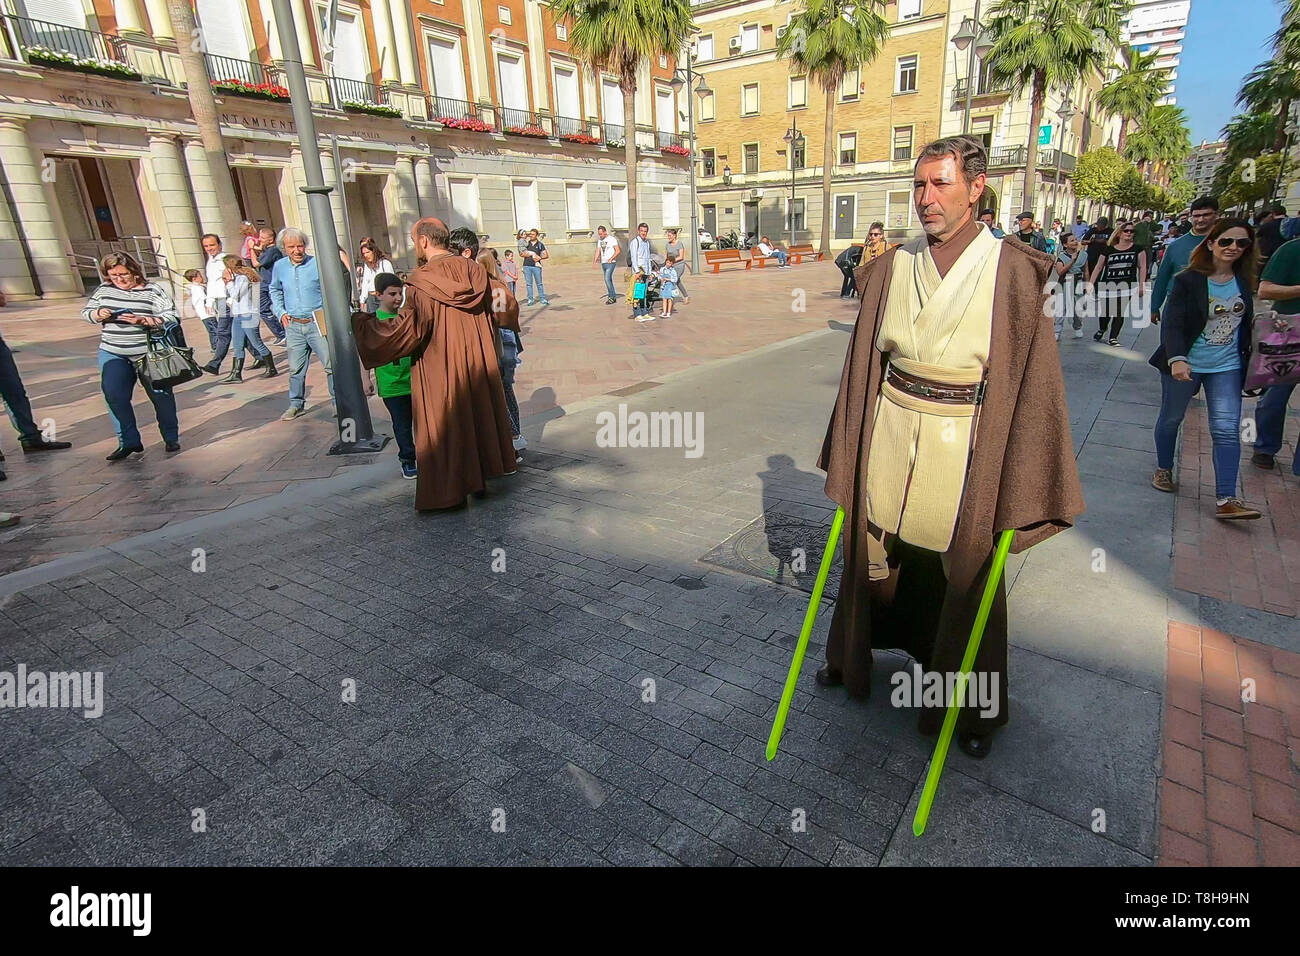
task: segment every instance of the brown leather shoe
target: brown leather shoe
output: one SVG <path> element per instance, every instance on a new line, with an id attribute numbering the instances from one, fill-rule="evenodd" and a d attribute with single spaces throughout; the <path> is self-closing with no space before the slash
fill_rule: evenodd
<path id="1" fill-rule="evenodd" d="M 1217 505 L 1215 517 L 1226 520 L 1247 519 L 1258 519 L 1263 515 L 1260 511 L 1244 504 L 1240 499 L 1230 498 L 1222 504 Z"/>
<path id="2" fill-rule="evenodd" d="M 1270 454 L 1257 452 L 1252 455 L 1251 462 L 1254 466 L 1263 470 L 1273 470 L 1275 467 L 1274 455 Z"/>
<path id="3" fill-rule="evenodd" d="M 1172 493 L 1176 492 L 1177 487 L 1173 480 L 1171 470 L 1159 468 L 1155 470 L 1151 483 L 1154 488 L 1163 492 Z"/>

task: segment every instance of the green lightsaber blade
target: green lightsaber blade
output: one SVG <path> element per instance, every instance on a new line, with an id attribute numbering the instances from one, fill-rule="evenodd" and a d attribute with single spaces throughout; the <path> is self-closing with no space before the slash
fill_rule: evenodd
<path id="1" fill-rule="evenodd" d="M 766 758 L 770 761 L 775 758 L 814 623 L 845 516 L 843 508 L 837 508 L 803 624 L 766 749 Z"/>
<path id="2" fill-rule="evenodd" d="M 924 833 L 955 726 L 971 671 L 974 665 L 998 584 L 1001 579 L 1015 530 L 1009 529 L 1002 532 L 998 541 L 982 598 L 961 666 L 961 673 L 955 685 L 953 698 L 949 703 L 942 729 L 934 751 L 913 824 L 914 835 L 918 837 Z"/>

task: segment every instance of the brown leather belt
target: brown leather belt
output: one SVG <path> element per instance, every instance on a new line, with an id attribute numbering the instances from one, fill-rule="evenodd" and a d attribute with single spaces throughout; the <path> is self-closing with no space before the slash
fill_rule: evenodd
<path id="1" fill-rule="evenodd" d="M 290 321 L 297 323 L 304 324 L 309 323 L 314 321 L 314 317 L 299 318 L 290 315 L 288 317 Z"/>
<path id="2" fill-rule="evenodd" d="M 985 393 L 985 382 L 971 385 L 954 385 L 935 382 L 902 372 L 890 364 L 886 370 L 886 381 L 899 390 L 915 396 L 946 404 L 981 404 Z"/>

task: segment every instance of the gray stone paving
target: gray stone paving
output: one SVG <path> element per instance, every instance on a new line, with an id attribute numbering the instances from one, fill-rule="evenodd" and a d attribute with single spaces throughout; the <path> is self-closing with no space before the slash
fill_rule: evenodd
<path id="1" fill-rule="evenodd" d="M 391 463 L 350 470 L 349 483 L 318 482 L 46 572 L 17 579 L 26 589 L 0 599 L 0 668 L 104 671 L 107 702 L 99 720 L 59 710 L 0 710 L 0 864 L 277 864 L 874 865 L 882 863 L 1134 863 L 1152 858 L 1166 583 L 1135 573 L 1090 581 L 1077 570 L 1096 540 L 1168 550 L 1169 500 L 1141 501 L 1146 520 L 1121 530 L 1126 499 L 1094 484 L 1129 478 L 1090 432 L 1125 443 L 1151 385 L 1090 342 L 1063 347 L 1081 462 L 1093 452 L 1104 475 L 1086 478 L 1091 512 L 1083 526 L 1012 563 L 1012 721 L 983 765 L 952 751 L 927 838 L 914 840 L 909 826 L 932 744 L 915 733 L 915 714 L 887 706 L 891 653 L 883 655 L 870 702 L 815 687 L 829 609 L 821 615 L 778 758 L 769 764 L 762 752 L 808 595 L 697 561 L 764 512 L 798 516 L 814 527 L 830 518 L 814 463 L 848 337 L 831 330 L 681 374 L 650 390 L 588 403 L 529 427 L 528 467 L 464 512 L 417 517 Z M 596 449 L 594 412 L 623 401 L 636 408 L 706 412 L 705 456 L 688 461 L 679 449 Z M 1097 639 L 1097 600 L 1137 613 L 1118 642 Z M 1107 835 L 1090 832 L 1088 813 L 1104 805 L 1115 821 Z M 193 548 L 206 549 L 206 572 L 191 571 Z M 492 571 L 495 548 L 505 549 L 506 571 Z M 807 815 L 806 833 L 791 828 L 797 810 Z M 342 700 L 346 681 L 356 682 L 355 703 Z M 654 680 L 655 702 L 643 701 L 644 681 Z M 191 829 L 201 808 L 207 831 Z"/>

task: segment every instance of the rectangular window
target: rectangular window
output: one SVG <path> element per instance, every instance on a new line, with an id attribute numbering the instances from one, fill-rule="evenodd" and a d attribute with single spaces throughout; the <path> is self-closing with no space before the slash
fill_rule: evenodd
<path id="1" fill-rule="evenodd" d="M 745 84 L 742 88 L 742 98 L 741 111 L 742 115 L 755 115 L 759 113 L 759 84 L 754 83 L 752 84 Z"/>
<path id="2" fill-rule="evenodd" d="M 851 165 L 856 164 L 856 133 L 839 133 L 839 165 Z"/>
<path id="3" fill-rule="evenodd" d="M 700 36 L 697 41 L 697 60 L 702 61 L 714 60 L 714 39 L 712 35 L 706 36 Z"/>
<path id="4" fill-rule="evenodd" d="M 790 109 L 807 107 L 807 84 L 806 77 L 800 76 L 789 78 L 789 107 Z"/>
<path id="5" fill-rule="evenodd" d="M 912 156 L 913 140 L 913 126 L 895 127 L 893 131 L 893 161 L 911 160 Z"/>
<path id="6" fill-rule="evenodd" d="M 678 197 L 678 187 L 663 187 L 662 197 L 662 226 L 667 227 L 677 227 L 681 226 Z"/>
<path id="7" fill-rule="evenodd" d="M 759 47 L 760 28 L 757 24 L 742 26 L 741 31 L 742 44 L 741 49 L 742 53 L 757 51 Z"/>
<path id="8" fill-rule="evenodd" d="M 711 121 L 715 119 L 715 104 L 713 91 L 706 96 L 699 98 L 699 116 L 701 121 Z"/>
<path id="9" fill-rule="evenodd" d="M 537 198 L 536 181 L 513 181 L 512 190 L 516 231 L 540 228 Z"/>
<path id="10" fill-rule="evenodd" d="M 611 207 L 611 227 L 615 229 L 626 229 L 628 225 L 628 207 L 626 185 L 611 185 L 610 191 Z"/>
<path id="11" fill-rule="evenodd" d="M 886 228 L 893 230 L 904 230 L 909 227 L 911 220 L 911 211 L 913 207 L 912 193 L 908 191 L 892 191 L 887 193 L 886 202 Z"/>
<path id="12" fill-rule="evenodd" d="M 555 27 L 556 31 L 556 39 L 563 41 L 567 41 L 568 35 L 567 25 L 563 23 L 556 23 Z"/>
<path id="13" fill-rule="evenodd" d="M 917 91 L 918 55 L 910 55 L 897 58 L 896 93 L 905 93 Z"/>
<path id="14" fill-rule="evenodd" d="M 510 25 L 512 23 L 510 7 L 502 6 L 498 6 L 497 9 L 499 22 L 506 25 Z"/>
<path id="15" fill-rule="evenodd" d="M 430 68 L 432 75 L 435 98 L 463 102 L 467 101 L 466 87 L 461 52 L 458 39 L 431 35 L 428 40 Z M 455 110 L 455 104 L 436 104 L 436 110 L 440 114 Z"/>
<path id="16" fill-rule="evenodd" d="M 716 151 L 713 147 L 701 150 L 702 162 L 702 175 L 705 177 L 712 177 L 716 175 Z"/>
<path id="17" fill-rule="evenodd" d="M 993 124 L 993 117 L 974 117 L 971 122 L 971 135 L 982 142 L 986 150 L 991 148 Z"/>
<path id="18" fill-rule="evenodd" d="M 791 157 L 792 168 L 798 170 L 806 167 L 806 139 L 800 144 L 792 146 Z"/>
<path id="19" fill-rule="evenodd" d="M 666 69 L 668 65 L 667 59 L 667 55 L 659 55 L 659 67 L 662 69 Z"/>
<path id="20" fill-rule="evenodd" d="M 747 174 L 756 174 L 759 170 L 759 148 L 758 144 L 745 144 L 743 147 L 743 172 Z"/>
<path id="21" fill-rule="evenodd" d="M 581 231 L 589 228 L 588 210 L 585 183 L 566 183 L 566 207 L 568 227 L 570 231 Z"/>
<path id="22" fill-rule="evenodd" d="M 859 95 L 859 71 L 856 69 L 852 69 L 845 72 L 840 85 L 840 101 L 852 101 L 857 99 Z"/>
<path id="23" fill-rule="evenodd" d="M 787 199 L 787 204 L 789 208 L 789 215 L 788 222 L 795 232 L 804 230 L 805 204 L 805 200 L 801 198 L 797 198 L 791 202 Z"/>
<path id="24" fill-rule="evenodd" d="M 921 16 L 921 0 L 899 0 L 899 20 L 901 21 Z"/>
<path id="25" fill-rule="evenodd" d="M 450 228 L 468 227 L 477 231 L 479 227 L 479 201 L 477 180 L 472 178 L 448 178 L 451 210 Z"/>

